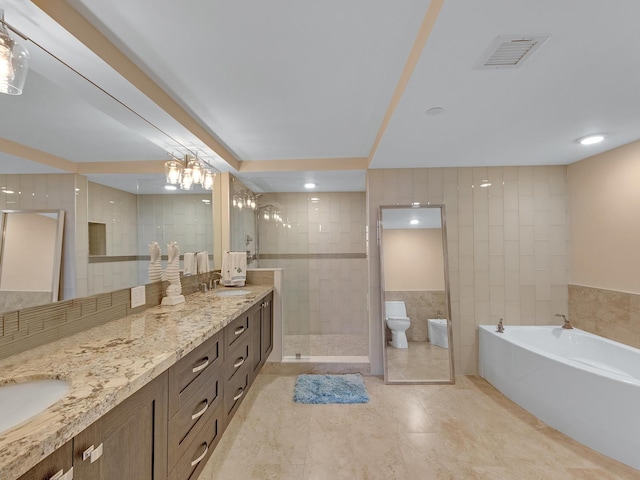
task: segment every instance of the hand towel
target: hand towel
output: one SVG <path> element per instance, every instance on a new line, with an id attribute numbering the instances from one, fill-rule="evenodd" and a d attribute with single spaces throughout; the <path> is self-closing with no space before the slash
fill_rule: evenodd
<path id="1" fill-rule="evenodd" d="M 189 252 L 184 254 L 184 258 L 183 263 L 184 263 L 183 274 L 186 275 L 192 275 L 197 273 L 196 260 L 195 253 Z"/>
<path id="2" fill-rule="evenodd" d="M 210 271 L 209 264 L 209 256 L 207 251 L 202 252 L 198 252 L 196 255 L 197 271 L 199 273 L 205 273 Z"/>
<path id="3" fill-rule="evenodd" d="M 226 252 L 223 256 L 221 273 L 222 273 L 221 283 L 226 286 L 244 286 L 246 281 L 246 263 L 247 259 L 246 252 Z"/>

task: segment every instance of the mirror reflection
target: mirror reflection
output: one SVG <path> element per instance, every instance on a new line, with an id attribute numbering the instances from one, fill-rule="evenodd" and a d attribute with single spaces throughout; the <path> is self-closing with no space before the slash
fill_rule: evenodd
<path id="1" fill-rule="evenodd" d="M 448 284 L 446 272 L 446 237 L 443 206 L 414 207 L 410 206 L 380 207 L 379 217 L 380 223 L 383 328 L 385 372 L 385 382 L 390 383 L 450 383 L 454 381 Z"/>
<path id="2" fill-rule="evenodd" d="M 0 216 L 0 311 L 12 310 L 46 304 L 58 300 L 59 296 L 60 273 L 64 219 L 64 210 L 2 210 Z"/>

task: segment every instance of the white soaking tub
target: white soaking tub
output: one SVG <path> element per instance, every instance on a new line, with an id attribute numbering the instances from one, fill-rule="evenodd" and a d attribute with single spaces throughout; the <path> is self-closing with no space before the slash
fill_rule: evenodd
<path id="1" fill-rule="evenodd" d="M 496 326 L 479 326 L 479 374 L 506 396 L 547 424 L 578 441 L 604 454 L 640 470 L 640 350 L 576 329 L 565 329 L 555 326 L 506 326 L 504 333 L 496 333 Z"/>

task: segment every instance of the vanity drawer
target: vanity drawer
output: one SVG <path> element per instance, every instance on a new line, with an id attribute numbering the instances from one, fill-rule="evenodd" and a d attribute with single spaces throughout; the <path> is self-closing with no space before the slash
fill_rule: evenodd
<path id="1" fill-rule="evenodd" d="M 248 390 L 250 382 L 250 369 L 248 365 L 242 367 L 231 380 L 224 384 L 224 406 L 226 414 L 225 422 L 228 423 L 241 403 Z"/>
<path id="2" fill-rule="evenodd" d="M 251 312 L 245 312 L 239 317 L 224 328 L 224 334 L 225 340 L 224 342 L 226 351 L 245 339 L 250 337 L 250 331 L 252 322 L 249 313 Z"/>
<path id="3" fill-rule="evenodd" d="M 183 358 L 177 363 L 169 369 L 169 417 L 173 416 L 192 395 L 202 387 L 211 376 L 215 370 L 219 369 L 222 365 L 223 354 L 222 337 L 222 332 L 218 332 Z"/>
<path id="4" fill-rule="evenodd" d="M 234 348 L 230 351 L 229 350 L 224 363 L 225 379 L 227 381 L 231 380 L 237 373 L 243 369 L 243 367 L 250 364 L 251 348 L 251 338 L 248 336 L 241 342 L 234 344 Z"/>
<path id="5" fill-rule="evenodd" d="M 193 480 L 197 479 L 220 439 L 222 437 L 224 410 L 220 404 L 217 409 L 213 411 L 203 426 L 195 434 L 192 440 L 184 450 L 184 452 L 169 475 L 169 480 Z"/>
<path id="6" fill-rule="evenodd" d="M 168 431 L 169 442 L 168 455 L 169 469 L 173 467 L 185 451 L 202 426 L 207 422 L 214 412 L 222 403 L 223 391 L 222 384 L 222 369 L 218 369 L 211 372 L 202 374 L 208 377 L 206 382 L 192 395 L 186 400 L 181 407 L 169 420 Z"/>

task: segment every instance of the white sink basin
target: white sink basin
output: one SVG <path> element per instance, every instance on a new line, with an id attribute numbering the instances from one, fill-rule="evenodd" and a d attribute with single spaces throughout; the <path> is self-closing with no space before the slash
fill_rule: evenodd
<path id="1" fill-rule="evenodd" d="M 48 379 L 43 379 L 17 383 L 5 384 L 0 386 L 0 433 L 4 432 L 41 412 L 61 398 L 69 391 L 71 385 L 67 382 L 62 380 Z"/>
<path id="2" fill-rule="evenodd" d="M 218 291 L 214 293 L 215 295 L 224 297 L 229 296 L 238 296 L 245 295 L 251 293 L 249 290 L 241 289 L 225 289 L 227 290 Z"/>

